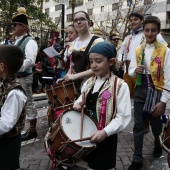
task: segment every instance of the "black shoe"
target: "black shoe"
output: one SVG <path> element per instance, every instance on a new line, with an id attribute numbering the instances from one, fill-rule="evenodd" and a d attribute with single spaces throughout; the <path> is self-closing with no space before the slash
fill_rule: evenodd
<path id="1" fill-rule="evenodd" d="M 25 134 L 21 135 L 21 141 L 26 141 L 37 137 L 37 132 L 35 131 L 36 132 L 31 132 L 29 129 Z"/>
<path id="2" fill-rule="evenodd" d="M 155 147 L 152 155 L 154 156 L 152 157 L 159 158 L 162 154 L 162 147 Z"/>
<path id="3" fill-rule="evenodd" d="M 140 170 L 141 167 L 142 169 L 143 164 L 142 163 L 132 162 L 133 163 L 129 166 L 128 170 Z"/>

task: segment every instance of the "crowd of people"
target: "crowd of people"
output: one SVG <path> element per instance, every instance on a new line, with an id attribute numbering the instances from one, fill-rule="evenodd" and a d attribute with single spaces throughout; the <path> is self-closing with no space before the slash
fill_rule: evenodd
<path id="1" fill-rule="evenodd" d="M 142 147 L 145 129 L 150 125 L 155 139 L 154 144 L 153 157 L 157 158 L 162 155 L 162 147 L 159 138 L 159 136 L 162 131 L 163 118 L 167 101 L 170 99 L 170 93 L 165 89 L 170 89 L 170 51 L 160 33 L 161 23 L 158 17 L 154 16 L 148 16 L 145 20 L 141 13 L 135 12 L 131 13 L 128 19 L 133 32 L 125 38 L 121 44 L 122 38 L 118 33 L 111 33 L 109 36 L 109 42 L 104 41 L 102 38 L 90 32 L 90 28 L 94 25 L 85 11 L 75 12 L 73 20 L 73 24 L 68 26 L 66 30 L 65 48 L 61 48 L 60 43 L 52 44 L 51 38 L 42 46 L 38 46 L 40 38 L 29 36 L 29 30 L 28 17 L 25 8 L 20 7 L 17 14 L 12 18 L 12 31 L 4 45 L 0 45 L 0 76 L 2 80 L 2 85 L 0 91 L 1 106 L 0 117 L 0 169 L 20 169 L 19 158 L 21 146 L 21 141 L 25 141 L 37 137 L 36 125 L 37 119 L 37 113 L 33 98 L 33 93 L 45 92 L 45 86 L 57 84 L 61 81 L 79 80 L 82 94 L 86 96 L 84 102 L 81 94 L 72 106 L 74 110 L 81 111 L 83 107 L 96 122 L 97 131 L 92 134 L 90 141 L 98 144 L 96 148 L 82 159 L 88 166 L 84 169 L 93 170 L 114 170 L 116 166 L 117 140 L 117 134 L 125 128 L 129 123 L 131 119 L 131 103 L 134 102 L 134 126 L 133 130 L 134 140 L 134 153 L 132 163 L 127 170 L 139 170 L 143 165 Z M 24 124 L 26 114 L 30 122 L 30 126 L 26 133 L 22 135 L 20 134 Z M 58 52 L 56 56 L 52 57 L 48 56 L 44 49 L 52 47 Z M 58 165 L 58 169 L 63 169 L 62 165 Z M 152 101 L 152 105 L 148 104 Z"/>

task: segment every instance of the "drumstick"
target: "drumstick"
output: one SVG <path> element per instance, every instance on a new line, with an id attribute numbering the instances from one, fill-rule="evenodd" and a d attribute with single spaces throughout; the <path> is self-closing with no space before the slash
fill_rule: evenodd
<path id="1" fill-rule="evenodd" d="M 82 96 L 82 102 L 81 115 L 81 124 L 80 135 L 80 139 L 82 139 L 83 132 L 83 128 L 84 116 L 84 112 L 85 98 L 85 94 L 83 91 Z"/>
<path id="2" fill-rule="evenodd" d="M 150 84 L 157 87 L 169 92 L 170 92 L 170 90 L 167 89 L 157 85 L 150 83 L 148 84 Z"/>
<path id="3" fill-rule="evenodd" d="M 92 137 L 87 137 L 85 138 L 79 139 L 70 141 L 62 142 L 60 143 L 62 144 L 66 144 L 70 143 L 83 141 L 88 140 L 92 139 L 90 138 Z"/>

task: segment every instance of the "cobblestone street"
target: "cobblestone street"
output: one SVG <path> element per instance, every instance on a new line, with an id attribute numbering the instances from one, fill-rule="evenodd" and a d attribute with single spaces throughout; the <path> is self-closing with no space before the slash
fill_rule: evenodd
<path id="1" fill-rule="evenodd" d="M 51 166 L 51 161 L 49 157 L 47 155 L 45 151 L 43 139 L 46 134 L 48 130 L 47 108 L 38 108 L 38 122 L 37 126 L 38 132 L 38 136 L 36 140 L 32 140 L 24 142 L 22 142 L 22 146 L 20 160 L 21 170 L 50 170 Z M 126 170 L 131 163 L 133 152 L 133 136 L 132 132 L 133 126 L 133 120 L 132 118 L 131 122 L 125 130 L 118 134 L 118 140 L 117 161 L 117 167 L 116 165 L 117 170 Z M 147 134 L 145 134 L 144 141 L 143 153 L 144 159 L 144 165 L 143 170 L 168 170 L 167 155 L 168 154 L 164 151 L 163 150 L 163 154 L 160 158 L 156 159 L 152 158 L 152 153 L 154 145 L 153 136 L 151 132 L 151 131 Z M 25 131 L 28 127 L 28 123 L 26 120 L 26 122 Z"/>

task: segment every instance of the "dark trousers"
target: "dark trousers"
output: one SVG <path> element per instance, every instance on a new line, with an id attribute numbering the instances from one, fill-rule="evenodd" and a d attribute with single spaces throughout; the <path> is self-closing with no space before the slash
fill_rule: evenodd
<path id="1" fill-rule="evenodd" d="M 21 134 L 16 135 L 18 136 L 10 137 L 0 138 L 0 170 L 11 170 L 18 169 L 20 168 L 19 161 L 20 152 L 21 142 Z"/>
<path id="2" fill-rule="evenodd" d="M 33 75 L 33 82 L 32 87 L 33 91 L 39 88 L 39 84 L 38 81 L 42 82 L 41 78 L 42 80 L 42 74 L 40 73 L 36 73 L 36 71 Z"/>
<path id="3" fill-rule="evenodd" d="M 97 145 L 96 149 L 95 149 L 84 158 L 84 161 L 88 162 L 88 166 L 92 169 L 99 170 L 106 170 L 110 169 L 115 168 L 116 164 L 116 160 L 117 144 L 117 134 L 115 134 L 108 137 L 103 141 Z"/>
<path id="4" fill-rule="evenodd" d="M 135 148 L 133 157 L 133 161 L 140 163 L 143 161 L 142 151 L 143 145 L 144 130 L 145 120 L 144 118 L 146 117 L 149 119 L 152 130 L 153 135 L 155 139 L 155 146 L 160 146 L 159 135 L 161 134 L 162 130 L 162 121 L 160 116 L 158 117 L 153 117 L 152 114 L 143 115 L 143 109 L 145 102 L 147 94 L 147 88 L 145 88 L 141 86 L 137 86 L 135 89 L 134 98 L 134 129 L 133 127 L 134 142 Z"/>

